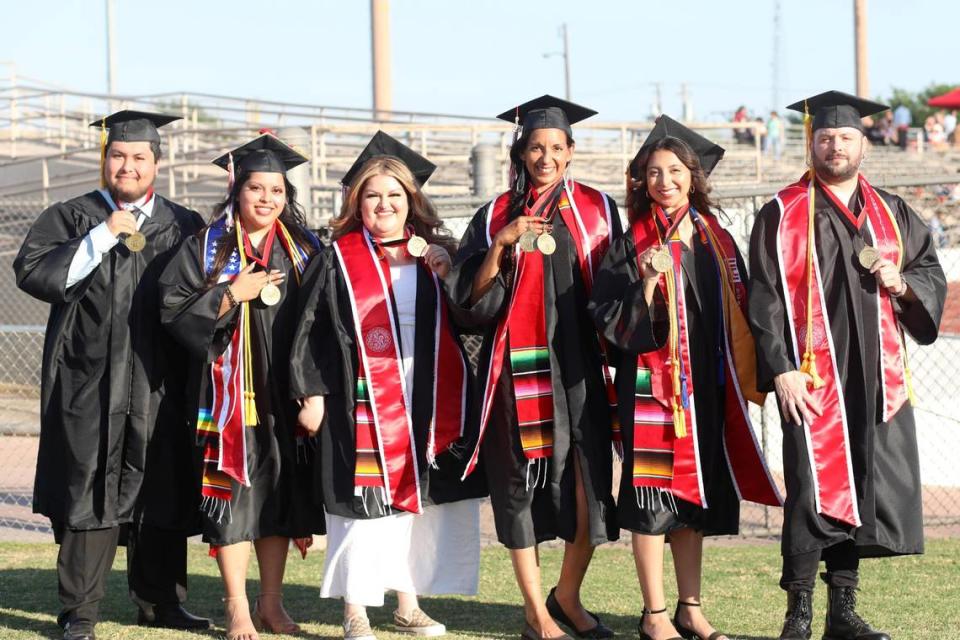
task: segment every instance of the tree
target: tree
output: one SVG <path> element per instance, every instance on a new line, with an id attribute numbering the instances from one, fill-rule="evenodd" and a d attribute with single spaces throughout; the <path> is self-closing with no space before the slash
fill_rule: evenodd
<path id="1" fill-rule="evenodd" d="M 887 101 L 893 109 L 903 104 L 910 110 L 912 118 L 912 126 L 922 126 L 927 117 L 934 114 L 938 109 L 927 105 L 927 101 L 932 98 L 948 92 L 960 85 L 950 84 L 938 84 L 934 83 L 916 94 L 903 89 L 893 88 L 891 98 Z"/>

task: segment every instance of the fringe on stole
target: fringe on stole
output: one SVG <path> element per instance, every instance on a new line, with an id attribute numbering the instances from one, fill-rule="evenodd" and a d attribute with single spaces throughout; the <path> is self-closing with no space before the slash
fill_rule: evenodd
<path id="1" fill-rule="evenodd" d="M 530 492 L 531 484 L 531 469 L 535 467 L 535 475 L 532 486 L 535 490 L 538 486 L 541 488 L 545 488 L 547 480 L 549 465 L 548 458 L 541 457 L 528 460 L 526 474 L 526 491 Z"/>
<path id="2" fill-rule="evenodd" d="M 390 515 L 394 510 L 386 505 L 386 493 L 384 487 L 357 486 L 354 493 L 355 497 L 360 497 L 363 506 L 364 514 L 369 518 L 371 515 L 368 503 L 373 503 L 376 507 L 377 512 L 381 516 Z"/>
<path id="3" fill-rule="evenodd" d="M 634 487 L 637 506 L 641 509 L 645 509 L 655 511 L 659 510 L 661 511 L 668 510 L 677 515 L 678 509 L 675 498 L 671 492 L 667 490 L 654 487 Z"/>
<path id="4" fill-rule="evenodd" d="M 200 510 L 207 515 L 210 519 L 218 524 L 223 524 L 225 518 L 228 525 L 232 522 L 232 509 L 229 501 L 224 499 L 211 496 L 206 496 L 202 498 L 200 505 Z"/>

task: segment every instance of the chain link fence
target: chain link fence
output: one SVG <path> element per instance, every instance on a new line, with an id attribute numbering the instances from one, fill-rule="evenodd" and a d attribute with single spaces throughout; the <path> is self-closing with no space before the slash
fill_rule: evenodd
<path id="1" fill-rule="evenodd" d="M 39 382 L 47 305 L 29 297 L 17 289 L 12 264 L 28 227 L 43 208 L 42 200 L 0 199 L 0 294 L 5 303 L 0 306 L 0 539 L 47 539 L 50 535 L 47 519 L 32 513 L 32 494 L 39 429 Z M 932 535 L 960 535 L 960 467 L 956 463 L 956 453 L 960 448 L 960 418 L 952 405 L 960 395 L 960 184 L 932 184 L 897 187 L 888 179 L 886 187 L 900 193 L 932 227 L 950 287 L 940 339 L 930 347 L 908 346 L 917 398 L 916 414 L 924 492 L 925 524 Z M 736 191 L 731 188 L 716 194 L 726 216 L 725 222 L 745 252 L 754 213 L 772 196 L 773 189 L 752 188 Z M 782 489 L 782 471 L 780 422 L 772 394 L 763 408 L 752 407 L 754 425 L 772 471 Z M 781 523 L 781 510 L 744 504 L 741 517 L 741 535 L 778 535 Z M 461 236 L 482 199 L 462 198 L 436 198 L 437 207 L 454 237 Z M 471 338 L 467 348 L 476 349 L 478 340 Z M 623 194 L 613 194 L 621 203 Z"/>

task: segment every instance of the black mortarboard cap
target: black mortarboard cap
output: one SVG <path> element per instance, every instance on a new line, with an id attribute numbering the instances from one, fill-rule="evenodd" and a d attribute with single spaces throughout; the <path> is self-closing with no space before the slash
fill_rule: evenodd
<path id="1" fill-rule="evenodd" d="M 117 141 L 124 142 L 160 142 L 160 137 L 157 129 L 171 122 L 182 119 L 181 117 L 133 110 L 122 110 L 92 122 L 89 126 L 94 127 L 105 127 L 109 129 L 107 144 Z"/>
<path id="2" fill-rule="evenodd" d="M 247 172 L 283 173 L 308 161 L 308 158 L 284 143 L 272 134 L 264 134 L 227 153 L 213 160 L 213 164 L 228 170 L 231 153 L 236 170 Z"/>
<path id="3" fill-rule="evenodd" d="M 595 115 L 596 111 L 550 95 L 544 95 L 499 114 L 497 118 L 513 123 L 518 117 L 525 134 L 537 129 L 560 129 L 572 138 L 571 125 Z"/>
<path id="4" fill-rule="evenodd" d="M 666 115 L 661 115 L 657 120 L 655 126 L 646 139 L 630 165 L 630 173 L 634 180 L 642 176 L 636 176 L 636 169 L 635 165 L 640 155 L 662 139 L 669 137 L 677 138 L 689 146 L 698 157 L 704 173 L 709 176 L 724 155 L 725 149 Z"/>
<path id="5" fill-rule="evenodd" d="M 791 104 L 786 108 L 802 113 L 810 113 L 813 117 L 813 130 L 828 128 L 852 127 L 865 132 L 861 119 L 889 109 L 889 106 L 842 92 L 831 90 Z"/>
<path id="6" fill-rule="evenodd" d="M 423 186 L 435 171 L 436 166 L 424 157 L 399 141 L 382 131 L 378 131 L 371 139 L 341 180 L 342 185 L 349 186 L 365 164 L 370 160 L 377 157 L 386 156 L 395 157 L 406 165 L 413 175 L 419 185 Z"/>

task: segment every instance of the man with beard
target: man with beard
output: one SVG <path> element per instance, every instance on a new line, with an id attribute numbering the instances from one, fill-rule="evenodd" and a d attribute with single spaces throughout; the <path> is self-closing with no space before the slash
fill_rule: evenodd
<path id="1" fill-rule="evenodd" d="M 899 197 L 872 187 L 859 171 L 867 144 L 861 119 L 888 107 L 833 90 L 789 106 L 813 119 L 807 146 L 812 169 L 798 182 L 784 189 L 758 212 L 750 244 L 750 316 L 757 347 L 759 389 L 777 392 L 783 427 L 783 465 L 787 490 L 782 541 L 783 569 L 780 584 L 789 596 L 781 640 L 810 639 L 812 593 L 819 562 L 825 560 L 829 602 L 824 639 L 886 640 L 890 636 L 871 627 L 854 610 L 860 558 L 923 553 L 921 481 L 909 375 L 903 338 L 904 328 L 921 345 L 936 340 L 945 294 L 945 279 L 926 225 Z"/>
<path id="2" fill-rule="evenodd" d="M 41 431 L 32 509 L 49 517 L 60 548 L 57 565 L 61 611 L 58 618 L 66 640 L 92 639 L 107 576 L 118 545 L 126 537 L 130 596 L 139 607 L 138 624 L 176 628 L 208 628 L 209 620 L 192 616 L 181 605 L 186 596 L 186 537 L 195 527 L 199 489 L 193 480 L 190 437 L 183 407 L 184 360 L 160 325 L 157 279 L 182 239 L 203 227 L 200 216 L 153 193 L 161 152 L 158 127 L 180 118 L 123 110 L 90 125 L 102 128 L 101 188 L 44 210 L 30 229 L 14 263 L 18 286 L 28 294 L 52 304 L 44 343 L 41 389 Z"/>

